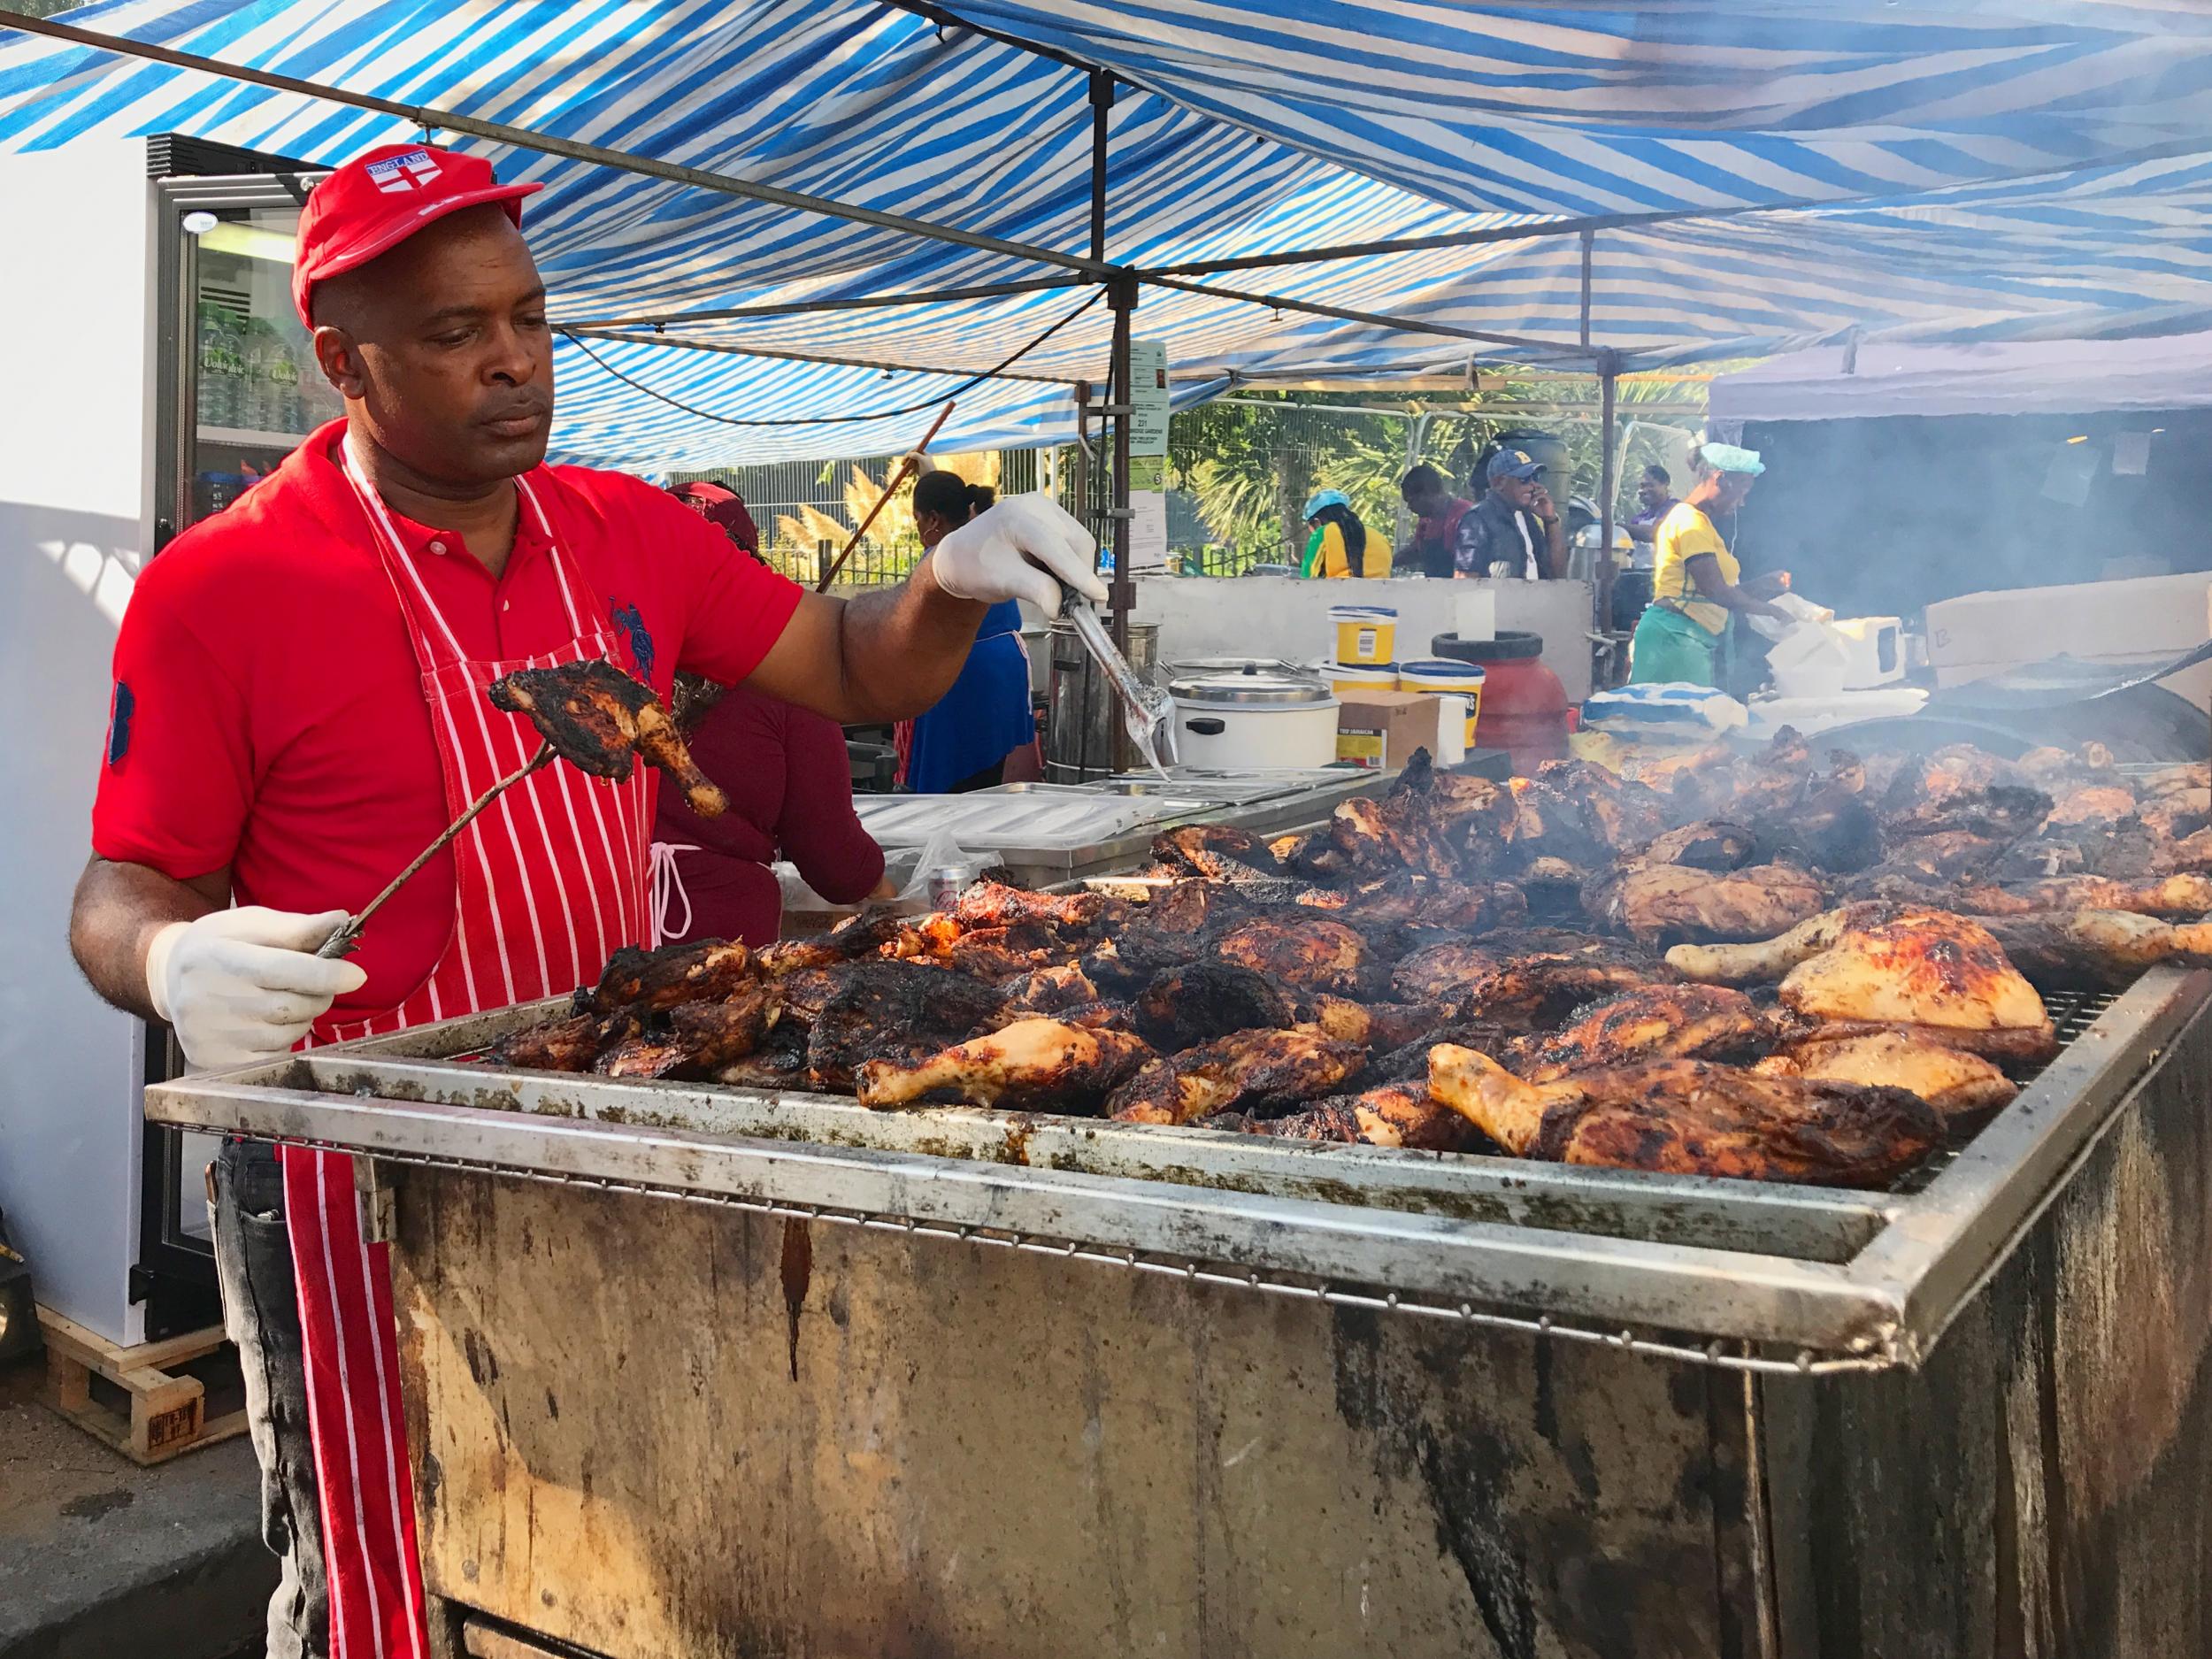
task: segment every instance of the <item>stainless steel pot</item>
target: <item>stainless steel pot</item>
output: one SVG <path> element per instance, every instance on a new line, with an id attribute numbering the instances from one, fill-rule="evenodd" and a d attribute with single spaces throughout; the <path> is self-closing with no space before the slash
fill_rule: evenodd
<path id="1" fill-rule="evenodd" d="M 1086 782 L 1126 772 L 1141 763 L 1124 730 L 1121 708 L 1111 684 L 1087 651 L 1071 622 L 1056 618 L 1048 631 L 1049 674 L 1045 752 L 1047 780 L 1068 784 Z M 1125 657 L 1141 679 L 1151 679 L 1157 659 L 1157 624 L 1132 624 Z"/>

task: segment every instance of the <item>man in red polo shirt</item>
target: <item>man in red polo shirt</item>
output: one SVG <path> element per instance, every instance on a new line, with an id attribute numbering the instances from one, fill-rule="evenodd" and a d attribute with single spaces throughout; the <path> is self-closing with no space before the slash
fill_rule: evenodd
<path id="1" fill-rule="evenodd" d="M 1011 500 L 954 533 L 902 588 L 846 603 L 804 591 L 753 560 L 731 558 L 722 533 L 649 485 L 616 474 L 543 465 L 553 400 L 544 288 L 520 234 L 520 199 L 539 187 L 499 184 L 483 160 L 425 145 L 391 145 L 338 169 L 310 197 L 299 227 L 293 294 L 345 411 L 229 510 L 179 537 L 142 574 L 117 640 L 112 718 L 72 944 L 94 987 L 122 1009 L 169 1021 L 195 1066 L 214 1067 L 554 994 L 594 979 L 613 950 L 644 940 L 651 775 L 611 787 L 555 765 L 513 788 L 378 914 L 351 962 L 322 962 L 311 953 L 493 780 L 516 769 L 536 746 L 527 723 L 489 708 L 483 688 L 514 667 L 605 657 L 667 694 L 680 667 L 849 720 L 895 718 L 931 705 L 956 676 L 988 606 L 1020 595 L 1056 610 L 1062 582 L 1102 600 L 1091 538 L 1041 497 Z M 244 1357 L 268 1536 L 288 1569 L 270 1617 L 271 1655 L 425 1652 L 388 1277 L 354 1225 L 349 1159 L 234 1144 L 217 1161 L 218 1253 L 230 1322 Z"/>

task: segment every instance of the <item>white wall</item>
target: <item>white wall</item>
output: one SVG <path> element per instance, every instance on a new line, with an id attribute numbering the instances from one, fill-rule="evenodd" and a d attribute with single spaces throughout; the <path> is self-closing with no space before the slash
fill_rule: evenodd
<path id="1" fill-rule="evenodd" d="M 1336 605 L 1384 605 L 1400 612 L 1396 654 L 1402 659 L 1430 656 L 1432 636 L 1443 632 L 1480 633 L 1488 628 L 1536 632 L 1546 639 L 1545 663 L 1559 676 L 1571 701 L 1579 702 L 1591 689 L 1588 632 L 1593 603 L 1590 586 L 1581 581 L 1311 580 L 1288 577 L 1192 578 L 1142 575 L 1137 579 L 1135 621 L 1160 626 L 1159 657 L 1163 662 L 1216 657 L 1281 657 L 1288 660 L 1314 661 L 1328 650 L 1333 635 L 1325 616 Z"/>
<path id="2" fill-rule="evenodd" d="M 33 1266 L 39 1299 L 117 1342 L 140 1340 L 142 1321 L 127 1299 L 127 1269 L 137 1253 L 139 1025 L 99 1002 L 68 957 L 66 931 L 70 892 L 88 853 L 88 817 L 104 744 L 114 628 L 149 543 L 152 406 L 151 195 L 141 140 L 0 157 L 0 201 L 9 235 L 0 255 L 0 851 L 6 874 L 0 885 L 0 1205 Z"/>

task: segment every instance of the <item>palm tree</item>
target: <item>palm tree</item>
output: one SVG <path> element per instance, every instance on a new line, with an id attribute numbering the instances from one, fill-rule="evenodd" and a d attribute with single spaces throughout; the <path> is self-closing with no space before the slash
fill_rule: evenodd
<path id="1" fill-rule="evenodd" d="M 776 517 L 766 552 L 772 564 L 797 578 L 815 580 L 825 557 L 833 557 L 879 502 L 898 463 L 886 460 L 879 477 L 864 463 L 856 463 L 844 490 L 843 519 L 810 504 Z M 849 565 L 849 574 L 873 581 L 897 580 L 910 572 L 922 552 L 912 514 L 910 489 L 904 488 L 880 508 Z M 1002 469 L 1000 454 L 992 451 L 932 457 L 941 469 L 954 472 L 969 482 L 998 488 Z"/>

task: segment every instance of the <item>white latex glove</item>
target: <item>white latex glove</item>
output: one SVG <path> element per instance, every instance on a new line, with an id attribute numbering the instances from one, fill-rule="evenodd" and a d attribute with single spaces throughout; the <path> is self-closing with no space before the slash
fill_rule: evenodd
<path id="1" fill-rule="evenodd" d="M 245 906 L 214 912 L 188 923 L 173 923 L 156 935 L 147 953 L 148 991 L 154 1010 L 173 1027 L 188 1059 L 196 1069 L 214 1070 L 272 1059 L 289 1052 L 337 996 L 360 987 L 367 976 L 349 961 L 318 959 L 313 954 L 347 918 L 342 910 L 311 916 Z"/>
<path id="2" fill-rule="evenodd" d="M 1095 603 L 1105 603 L 1109 591 L 1095 572 L 1097 546 L 1088 531 L 1047 495 L 1040 492 L 1006 498 L 946 535 L 933 552 L 933 567 L 938 586 L 954 596 L 987 603 L 1025 598 L 1052 617 L 1061 612 L 1063 582 Z"/>

